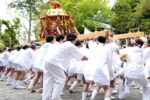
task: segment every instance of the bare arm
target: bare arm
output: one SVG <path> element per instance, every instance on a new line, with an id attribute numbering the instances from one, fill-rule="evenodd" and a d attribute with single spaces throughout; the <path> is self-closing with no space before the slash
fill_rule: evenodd
<path id="1" fill-rule="evenodd" d="M 78 35 L 80 34 L 76 28 L 75 26 L 74 28 L 74 30 L 77 36 Z"/>
<path id="2" fill-rule="evenodd" d="M 61 35 L 61 33 L 58 26 L 56 27 L 58 28 L 56 28 L 59 35 Z"/>

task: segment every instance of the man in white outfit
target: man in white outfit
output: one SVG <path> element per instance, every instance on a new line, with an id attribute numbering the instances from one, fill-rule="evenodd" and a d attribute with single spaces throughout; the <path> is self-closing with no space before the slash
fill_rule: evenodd
<path id="1" fill-rule="evenodd" d="M 150 89 L 148 80 L 148 76 L 147 78 L 144 72 L 144 66 L 143 55 L 143 51 L 141 47 L 142 47 L 143 43 L 144 42 L 140 39 L 136 39 L 135 42 L 134 47 L 129 48 L 127 54 L 128 55 L 127 58 L 127 66 L 124 72 L 124 76 L 125 80 L 123 85 L 119 93 L 119 99 L 123 99 L 125 98 L 125 94 L 128 93 L 129 93 L 129 91 L 128 87 L 131 83 L 131 82 L 135 81 L 141 85 L 143 89 L 143 100 L 150 100 Z"/>
<path id="2" fill-rule="evenodd" d="M 109 69 L 110 63 L 109 50 L 106 45 L 105 47 L 106 38 L 103 36 L 99 36 L 98 39 L 98 43 L 99 41 L 97 48 L 96 46 L 95 50 L 90 58 L 87 66 L 87 70 L 84 75 L 85 75 L 85 79 L 90 81 L 94 81 L 97 85 L 95 89 L 94 89 L 92 93 L 91 100 L 95 100 L 95 97 L 101 87 L 104 89 L 105 93 L 105 95 L 104 100 L 110 100 L 111 96 L 110 89 L 110 71 Z M 82 100 L 87 100 L 86 96 L 87 92 L 86 90 L 87 89 L 83 90 L 82 96 Z M 84 89 L 87 85 L 85 83 Z"/>
<path id="3" fill-rule="evenodd" d="M 1 54 L 0 58 L 2 63 L 3 68 L 4 66 L 5 71 L 0 79 L 1 81 L 5 78 L 8 73 L 7 67 L 9 67 L 8 59 L 10 54 L 10 51 L 6 50 L 3 50 L 5 51 Z"/>
<path id="4" fill-rule="evenodd" d="M 69 34 L 67 37 L 67 41 L 61 45 L 62 46 L 58 49 L 54 49 L 56 50 L 51 52 L 53 53 L 51 55 L 47 55 L 45 64 L 44 75 L 44 84 L 43 89 L 42 100 L 61 100 L 61 94 L 63 90 L 65 83 L 66 77 L 65 72 L 67 72 L 69 65 L 71 59 L 74 58 L 78 60 L 80 59 L 83 60 L 88 60 L 88 58 L 80 53 L 77 47 L 74 45 L 76 41 L 77 36 L 73 34 Z"/>
<path id="5" fill-rule="evenodd" d="M 150 78 L 150 40 L 148 40 L 147 44 L 147 48 L 144 49 L 144 54 L 145 68 L 145 72 L 146 78 L 147 76 L 149 80 Z"/>
<path id="6" fill-rule="evenodd" d="M 15 59 L 14 63 L 17 65 L 16 70 L 17 75 L 14 82 L 13 81 L 12 87 L 15 89 L 24 89 L 26 88 L 22 86 L 21 83 L 22 82 L 25 75 L 25 70 L 28 69 L 32 68 L 33 67 L 34 57 L 35 59 L 35 54 L 36 46 L 35 45 L 30 48 L 28 45 L 24 45 L 23 48 L 22 53 L 20 50 L 20 53 L 16 59 Z"/>
<path id="7" fill-rule="evenodd" d="M 28 90 L 33 90 L 34 88 L 34 87 L 38 81 L 39 79 L 40 81 L 40 87 L 39 92 L 42 91 L 43 85 L 43 73 L 45 62 L 44 58 L 47 54 L 49 50 L 50 47 L 51 49 L 54 43 L 54 37 L 49 35 L 46 37 L 46 43 L 44 43 L 41 47 L 36 53 L 34 64 L 34 68 L 35 74 L 34 78 L 30 81 L 30 85 L 28 86 Z"/>
<path id="8" fill-rule="evenodd" d="M 0 50 L 0 78 L 2 76 L 4 68 L 2 61 L 2 55 L 4 51 L 2 50 Z"/>

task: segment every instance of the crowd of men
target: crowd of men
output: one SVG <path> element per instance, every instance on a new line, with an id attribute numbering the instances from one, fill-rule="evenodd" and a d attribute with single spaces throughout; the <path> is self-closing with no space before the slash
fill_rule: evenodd
<path id="1" fill-rule="evenodd" d="M 129 88 L 133 81 L 140 86 L 142 90 L 143 100 L 150 100 L 150 86 L 149 82 L 150 76 L 150 39 L 143 40 L 138 37 L 134 39 L 130 45 L 122 45 L 121 42 L 113 37 L 112 33 L 108 33 L 104 36 L 100 36 L 93 39 L 86 40 L 82 41 L 77 41 L 77 36 L 74 34 L 69 34 L 65 39 L 63 35 L 60 35 L 56 37 L 51 36 L 47 36 L 46 42 L 41 45 L 37 44 L 18 46 L 12 49 L 6 49 L 0 50 L 0 81 L 6 80 L 6 85 L 12 85 L 12 88 L 17 89 L 23 89 L 27 88 L 22 85 L 23 82 L 28 85 L 27 89 L 33 91 L 37 83 L 40 83 L 40 87 L 37 91 L 42 93 L 42 100 L 62 100 L 61 95 L 66 95 L 63 94 L 63 90 L 66 85 L 70 85 L 69 89 L 70 93 L 74 93 L 74 87 L 79 84 L 83 84 L 82 96 L 81 100 L 87 100 L 90 95 L 90 100 L 95 100 L 95 98 L 101 88 L 104 89 L 104 100 L 109 100 L 113 99 L 112 93 L 114 92 L 116 83 L 115 82 L 116 79 L 120 79 L 120 85 L 118 98 L 122 100 L 125 99 L 125 94 L 130 93 Z"/>

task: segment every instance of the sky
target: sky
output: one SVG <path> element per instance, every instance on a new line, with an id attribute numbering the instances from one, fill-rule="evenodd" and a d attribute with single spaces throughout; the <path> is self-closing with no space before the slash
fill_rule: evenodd
<path id="1" fill-rule="evenodd" d="M 14 14 L 15 10 L 13 9 L 8 9 L 7 3 L 8 4 L 13 0 L 0 0 L 0 11 L 1 15 L 0 13 L 0 19 L 7 19 L 8 20 L 14 18 L 16 16 L 18 15 L 15 13 Z"/>
<path id="2" fill-rule="evenodd" d="M 114 5 L 116 0 L 110 0 L 110 3 L 109 1 L 108 6 L 113 7 L 113 5 Z"/>

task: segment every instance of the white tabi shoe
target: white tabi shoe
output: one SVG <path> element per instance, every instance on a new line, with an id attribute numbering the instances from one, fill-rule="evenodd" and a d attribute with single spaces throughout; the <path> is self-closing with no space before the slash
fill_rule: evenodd
<path id="1" fill-rule="evenodd" d="M 26 89 L 26 87 L 19 85 L 21 86 L 17 86 L 17 89 Z"/>

